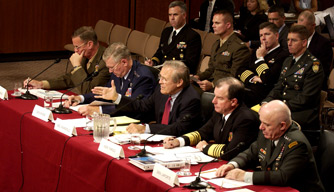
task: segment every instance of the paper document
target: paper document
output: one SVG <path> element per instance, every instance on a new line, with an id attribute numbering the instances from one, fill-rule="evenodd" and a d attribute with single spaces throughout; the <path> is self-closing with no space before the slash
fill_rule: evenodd
<path id="1" fill-rule="evenodd" d="M 132 123 L 140 123 L 140 121 L 136 119 L 131 118 L 126 116 L 116 116 L 118 117 L 114 117 L 112 118 L 116 118 L 117 125 L 124 125 Z"/>
<path id="2" fill-rule="evenodd" d="M 206 170 L 201 172 L 200 177 L 206 178 L 208 179 L 212 179 L 217 177 L 216 174 L 217 168 L 212 169 Z M 198 172 L 196 173 L 194 174 L 197 175 L 200 173 Z"/>
<path id="3" fill-rule="evenodd" d="M 87 122 L 86 118 L 70 119 L 62 120 L 62 119 L 58 118 L 57 117 L 57 121 L 59 119 L 66 123 L 66 124 L 73 125 L 75 127 L 85 127 L 86 125 L 86 120 Z"/>
<path id="4" fill-rule="evenodd" d="M 102 101 L 96 101 L 98 100 L 92 102 L 88 105 L 93 106 L 99 106 L 112 105 L 116 105 L 114 103 Z"/>
<path id="5" fill-rule="evenodd" d="M 146 150 L 150 153 L 155 154 L 177 154 L 190 153 L 199 152 L 199 149 L 194 148 L 189 146 L 179 147 L 171 149 L 166 149 L 163 147 L 150 147 L 146 146 Z"/>
<path id="6" fill-rule="evenodd" d="M 243 182 L 232 180 L 227 179 L 223 178 L 215 178 L 217 179 L 212 179 L 208 181 L 212 183 L 213 183 L 219 186 L 222 186 L 224 188 L 234 188 L 246 186 L 252 185 L 251 184 Z"/>
<path id="7" fill-rule="evenodd" d="M 63 93 L 56 91 L 52 90 L 36 89 L 29 89 L 29 92 L 32 94 L 37 96 L 41 98 L 45 98 L 43 97 L 47 94 L 46 93 L 49 95 L 52 95 L 54 99 L 60 99 L 60 98 L 63 94 Z M 19 88 L 19 91 L 23 93 L 27 92 L 26 91 L 25 87 L 23 90 L 23 88 Z M 67 99 L 68 95 L 65 94 L 63 97 L 63 99 Z"/>
<path id="8" fill-rule="evenodd" d="M 68 107 L 71 109 L 78 112 L 78 108 L 82 106 L 86 106 L 88 104 L 79 104 L 81 105 L 72 106 Z"/>

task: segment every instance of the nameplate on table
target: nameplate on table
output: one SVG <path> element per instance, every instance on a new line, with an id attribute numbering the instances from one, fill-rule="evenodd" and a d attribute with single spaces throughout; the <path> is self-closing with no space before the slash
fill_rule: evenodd
<path id="1" fill-rule="evenodd" d="M 52 120 L 54 120 L 53 115 L 51 111 L 45 108 L 38 105 L 35 105 L 34 110 L 33 108 L 32 116 L 33 116 L 46 122 L 48 122 L 48 120 L 54 121 Z"/>
<path id="2" fill-rule="evenodd" d="M 102 139 L 99 146 L 98 151 L 100 151 L 110 156 L 115 158 L 119 158 L 119 157 L 123 158 L 125 157 L 123 149 L 120 145 L 115 144 L 111 142 L 106 139 Z"/>
<path id="3" fill-rule="evenodd" d="M 55 122 L 55 124 L 54 129 L 66 135 L 71 137 L 73 135 L 77 135 L 76 129 L 74 125 L 72 124 L 67 123 L 67 121 L 64 121 L 58 118 L 57 119 Z"/>
<path id="4" fill-rule="evenodd" d="M 174 185 L 180 186 L 177 174 L 173 171 L 158 163 L 156 163 L 153 169 L 153 171 L 152 176 L 165 183 L 171 186 L 172 187 L 176 186 Z"/>
<path id="5" fill-rule="evenodd" d="M 0 99 L 7 100 L 8 100 L 8 93 L 6 89 L 1 86 L 0 87 Z"/>

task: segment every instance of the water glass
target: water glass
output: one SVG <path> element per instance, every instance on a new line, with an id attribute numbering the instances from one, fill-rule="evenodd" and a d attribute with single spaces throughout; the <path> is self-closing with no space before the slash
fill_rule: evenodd
<path id="1" fill-rule="evenodd" d="M 181 167 L 179 172 L 177 172 L 177 175 L 184 176 L 188 176 L 193 174 L 190 172 L 191 164 L 191 157 L 186 157 L 182 159 L 184 162 L 184 166 Z"/>
<path id="2" fill-rule="evenodd" d="M 46 93 L 44 97 L 44 108 L 51 110 L 52 110 L 54 109 L 53 104 L 53 96 L 51 94 L 47 93 Z"/>
<path id="3" fill-rule="evenodd" d="M 14 91 L 12 95 L 13 96 L 21 96 L 21 91 L 20 93 L 19 89 L 22 88 L 22 83 L 20 82 L 15 82 L 14 85 Z"/>
<path id="4" fill-rule="evenodd" d="M 139 133 L 132 133 L 131 136 L 130 143 L 131 141 L 131 146 L 128 147 L 128 149 L 133 150 L 140 150 L 139 148 L 134 145 L 140 145 L 141 139 L 141 138 Z"/>
<path id="5" fill-rule="evenodd" d="M 117 125 L 117 123 L 116 118 L 110 118 L 110 124 L 109 135 L 112 135 L 116 129 Z"/>
<path id="6" fill-rule="evenodd" d="M 94 142 L 99 143 L 100 143 L 103 138 L 106 139 L 109 137 L 109 130 L 110 122 L 110 118 L 109 114 L 99 114 L 93 117 L 94 130 L 93 131 Z"/>

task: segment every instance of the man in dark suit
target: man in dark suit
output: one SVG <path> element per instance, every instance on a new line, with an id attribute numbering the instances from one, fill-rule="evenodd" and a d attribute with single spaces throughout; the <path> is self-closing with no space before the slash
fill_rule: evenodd
<path id="1" fill-rule="evenodd" d="M 324 72 L 325 76 L 322 88 L 323 90 L 327 90 L 327 81 L 329 77 L 331 64 L 332 63 L 333 53 L 331 45 L 329 39 L 327 39 L 315 31 L 315 18 L 314 13 L 308 10 L 305 10 L 299 14 L 297 24 L 302 25 L 304 25 L 307 29 L 309 31 L 308 42 L 307 46 L 309 51 L 318 59 L 319 59 L 323 67 Z"/>
<path id="2" fill-rule="evenodd" d="M 246 107 L 243 103 L 244 86 L 240 81 L 232 77 L 228 77 L 218 80 L 214 91 L 215 96 L 212 102 L 215 108 L 215 111 L 209 121 L 197 131 L 191 132 L 186 134 L 181 137 L 175 139 L 173 138 L 166 138 L 164 141 L 164 148 L 171 148 L 188 145 L 194 145 L 206 154 L 218 158 L 223 158 L 224 160 L 228 160 L 232 158 L 247 147 L 254 141 L 255 141 L 258 133 L 259 120 L 255 112 Z M 244 142 L 246 144 L 245 148 L 241 148 L 225 156 L 224 153 L 236 147 L 240 142 Z M 207 143 L 211 140 L 215 140 L 213 144 Z"/>
<path id="3" fill-rule="evenodd" d="M 200 103 L 200 99 L 199 95 L 194 88 L 190 85 L 189 74 L 189 69 L 180 61 L 166 61 L 160 73 L 160 78 L 159 82 L 160 86 L 157 87 L 154 92 L 149 98 L 135 101 L 132 103 L 128 103 L 133 101 L 131 98 L 125 97 L 117 94 L 114 82 L 112 80 L 112 84 L 111 88 L 101 87 L 96 87 L 91 91 L 95 94 L 97 94 L 96 98 L 101 98 L 114 101 L 114 103 L 119 105 L 116 107 L 125 107 L 119 112 L 130 116 L 133 114 L 142 114 L 143 118 L 151 120 L 157 122 L 155 123 L 143 125 L 135 124 L 130 124 L 127 128 L 128 133 L 156 133 L 177 136 L 179 136 L 183 134 L 196 129 L 201 124 Z"/>
<path id="4" fill-rule="evenodd" d="M 208 65 L 208 69 L 203 72 L 193 76 L 201 81 L 197 82 L 203 91 L 213 91 L 214 85 L 218 79 L 225 77 L 237 77 L 237 72 L 240 67 L 245 66 L 249 63 L 250 53 L 249 49 L 247 47 L 238 37 L 233 31 L 233 16 L 228 12 L 223 10 L 221 11 L 215 12 L 213 19 L 213 25 L 214 33 L 220 36 L 220 39 L 215 42 L 212 47 L 210 60 Z"/>
<path id="5" fill-rule="evenodd" d="M 287 25 L 285 24 L 285 20 L 286 18 L 284 14 L 284 8 L 280 6 L 277 5 L 271 6 L 268 11 L 268 21 L 275 24 L 278 28 L 279 36 L 279 42 L 280 46 L 286 50 L 288 50 L 287 42 L 287 38 L 289 29 Z M 261 42 L 259 41 L 250 41 L 250 48 L 255 49 L 257 49 L 261 44 Z"/>
<path id="6" fill-rule="evenodd" d="M 292 119 L 301 125 L 302 130 L 316 130 L 320 128 L 319 123 L 319 110 L 321 89 L 324 76 L 322 63 L 307 50 L 307 42 L 308 32 L 305 26 L 299 25 L 295 25 L 290 28 L 288 36 L 288 42 L 289 52 L 293 55 L 287 58 L 286 58 L 283 64 L 279 79 L 276 85 L 263 101 L 265 103 L 277 99 L 282 100 L 290 109 L 292 113 Z"/>
<path id="7" fill-rule="evenodd" d="M 246 98 L 245 102 L 248 107 L 251 107 L 255 105 L 260 103 L 268 94 L 272 89 L 277 82 L 279 77 L 283 61 L 289 56 L 288 50 L 286 50 L 279 44 L 278 39 L 279 39 L 278 28 L 275 24 L 269 22 L 265 22 L 259 25 L 261 45 L 256 51 L 253 51 L 251 61 L 247 67 L 242 67 L 238 72 L 238 76 L 248 90 L 246 93 Z"/>
<path id="8" fill-rule="evenodd" d="M 278 100 L 274 100 L 261 107 L 259 113 L 261 122 L 259 135 L 256 141 L 246 150 L 235 157 L 228 163 L 223 165 L 217 170 L 216 175 L 220 177 L 224 176 L 228 179 L 236 180 L 257 185 L 266 185 L 289 186 L 304 192 L 323 192 L 324 190 L 319 177 L 311 146 L 306 138 L 295 123 L 292 122 L 289 108 L 282 102 Z M 258 165 L 262 169 L 252 172 L 247 172 L 241 169 L 255 169 Z"/>
<path id="9" fill-rule="evenodd" d="M 111 75 L 110 80 L 107 85 L 107 87 L 111 87 L 111 82 L 113 80 L 116 87 L 116 91 L 122 95 L 131 98 L 135 98 L 139 95 L 146 97 L 150 96 L 153 92 L 157 83 L 156 79 L 150 70 L 148 66 L 143 65 L 137 61 L 132 60 L 130 51 L 128 49 L 123 43 L 114 43 L 105 50 L 103 57 L 104 62 L 105 61 Z M 86 105 L 78 108 L 78 112 L 83 115 L 88 115 L 94 112 L 104 113 L 109 114 L 115 110 L 115 106 L 108 105 L 100 106 L 92 106 Z M 95 94 L 90 93 L 82 95 L 76 96 L 71 95 L 65 103 L 66 108 L 71 105 L 75 106 L 79 103 L 89 104 L 95 100 L 94 95 Z"/>
<path id="10" fill-rule="evenodd" d="M 186 12 L 187 8 L 185 3 L 181 1 L 173 1 L 169 6 L 169 12 L 168 10 L 169 17 L 169 21 L 171 26 L 164 29 L 161 35 L 159 47 L 152 59 L 145 61 L 145 64 L 150 66 L 162 64 L 167 60 L 179 60 L 186 64 L 189 68 L 191 75 L 196 73 L 199 62 L 202 47 L 201 44 L 201 38 L 199 34 L 193 30 L 191 28 L 186 22 Z"/>
<path id="11" fill-rule="evenodd" d="M 212 21 L 213 17 L 213 13 L 214 13 L 219 10 L 225 10 L 230 12 L 232 16 L 233 14 L 234 16 L 234 7 L 235 9 L 234 2 L 231 0 L 205 0 L 201 5 L 200 10 L 198 23 L 196 27 L 193 28 L 197 28 L 203 31 L 212 32 L 213 32 L 212 24 L 214 23 Z"/>
<path id="12" fill-rule="evenodd" d="M 110 76 L 104 62 L 102 58 L 105 48 L 99 45 L 95 31 L 92 27 L 83 26 L 78 29 L 73 33 L 72 38 L 75 53 L 73 53 L 70 59 L 73 69 L 72 71 L 59 77 L 55 79 L 43 80 L 44 81 L 33 80 L 29 82 L 29 86 L 33 88 L 40 89 L 66 89 L 71 88 L 77 86 L 84 81 L 85 78 L 94 72 L 99 71 L 98 75 L 85 82 L 76 89 L 82 94 L 89 93 L 93 87 L 100 85 L 104 85 L 109 81 Z M 23 81 L 25 87 L 28 81 L 28 80 Z"/>

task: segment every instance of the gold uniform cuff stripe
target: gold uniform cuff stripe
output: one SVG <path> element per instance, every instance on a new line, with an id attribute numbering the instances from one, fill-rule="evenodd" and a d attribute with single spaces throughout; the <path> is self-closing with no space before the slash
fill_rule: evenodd
<path id="1" fill-rule="evenodd" d="M 160 60 L 156 57 L 154 57 L 150 60 L 154 60 L 159 64 L 160 64 Z"/>
<path id="2" fill-rule="evenodd" d="M 199 142 L 201 141 L 201 136 L 198 131 L 194 131 L 196 132 L 192 132 L 184 135 L 184 136 L 188 137 L 190 141 L 190 145 L 195 145 Z"/>
<path id="3" fill-rule="evenodd" d="M 256 68 L 256 72 L 258 73 L 258 77 L 259 75 L 260 77 L 263 72 L 264 71 L 270 68 L 268 66 L 265 62 L 264 64 L 262 64 Z"/>
<path id="4" fill-rule="evenodd" d="M 220 157 L 223 152 L 224 154 L 223 150 L 222 150 L 225 145 L 226 144 L 212 144 L 208 150 L 208 155 L 212 156 L 213 157 L 219 158 Z"/>
<path id="5" fill-rule="evenodd" d="M 241 75 L 240 80 L 243 82 L 245 82 L 248 77 L 253 74 L 253 72 L 249 70 L 245 70 Z"/>

